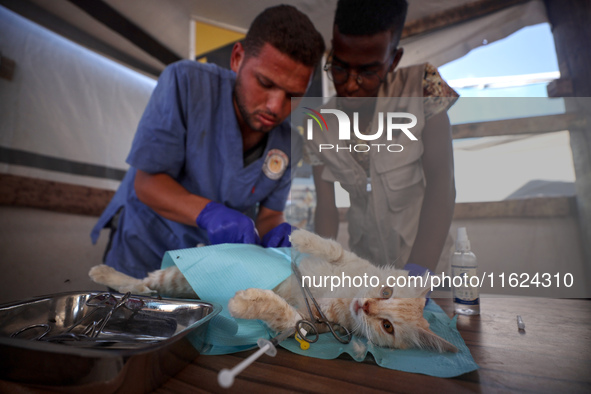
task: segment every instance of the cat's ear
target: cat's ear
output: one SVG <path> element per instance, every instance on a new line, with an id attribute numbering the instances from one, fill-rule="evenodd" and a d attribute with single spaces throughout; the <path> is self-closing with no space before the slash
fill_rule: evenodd
<path id="1" fill-rule="evenodd" d="M 457 353 L 458 349 L 454 345 L 438 336 L 434 333 L 427 329 L 419 328 L 419 335 L 420 347 L 441 352 L 450 352 Z"/>
<path id="2" fill-rule="evenodd" d="M 431 290 L 430 280 L 430 276 L 429 272 L 426 272 L 423 276 L 420 282 L 423 286 L 424 287 L 417 287 L 417 297 L 420 298 L 426 298 L 429 293 Z"/>
<path id="3" fill-rule="evenodd" d="M 428 294 L 429 294 L 431 290 L 430 286 L 426 286 L 420 289 L 419 297 L 422 298 L 426 298 Z"/>

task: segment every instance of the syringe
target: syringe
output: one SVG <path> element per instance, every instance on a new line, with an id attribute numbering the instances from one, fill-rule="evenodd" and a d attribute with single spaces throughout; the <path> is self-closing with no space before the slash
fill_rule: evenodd
<path id="1" fill-rule="evenodd" d="M 231 387 L 234 381 L 235 376 L 237 375 L 250 365 L 264 353 L 273 357 L 277 354 L 276 345 L 295 333 L 295 328 L 291 328 L 282 332 L 270 340 L 260 338 L 257 342 L 260 349 L 241 362 L 230 370 L 226 369 L 221 370 L 218 375 L 218 382 L 222 387 L 227 388 Z"/>

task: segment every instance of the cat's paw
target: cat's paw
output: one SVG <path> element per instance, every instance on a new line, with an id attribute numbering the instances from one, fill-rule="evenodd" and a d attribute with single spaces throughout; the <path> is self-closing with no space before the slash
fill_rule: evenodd
<path id="1" fill-rule="evenodd" d="M 294 247 L 295 247 L 299 250 L 305 250 L 309 247 L 313 240 L 317 235 L 302 229 L 297 229 L 291 233 L 290 237 L 290 241 Z"/>
<path id="2" fill-rule="evenodd" d="M 301 319 L 297 311 L 282 298 L 272 291 L 253 288 L 238 291 L 228 304 L 228 310 L 233 317 L 247 319 L 259 319 L 266 323 L 269 327 L 275 331 L 283 331 L 288 328 L 294 327 L 296 322 Z"/>
<path id="3" fill-rule="evenodd" d="M 366 355 L 368 350 L 368 346 L 358 338 L 357 337 L 353 337 L 351 341 L 352 346 L 353 356 L 356 359 L 362 359 Z"/>
<path id="4" fill-rule="evenodd" d="M 290 239 L 291 243 L 297 250 L 323 259 L 333 264 L 342 262 L 345 253 L 343 247 L 333 239 L 325 239 L 318 235 L 305 230 L 298 229 L 291 234 Z"/>
<path id="5" fill-rule="evenodd" d="M 228 309 L 231 315 L 234 317 L 246 319 L 255 319 L 258 311 L 257 304 L 263 300 L 268 298 L 268 294 L 265 293 L 271 291 L 253 288 L 248 289 L 238 291 L 228 303 Z"/>
<path id="6" fill-rule="evenodd" d="M 146 295 L 150 295 L 156 292 L 147 286 L 141 280 L 131 277 L 120 272 L 111 267 L 104 264 L 100 264 L 91 268 L 89 272 L 89 276 L 95 283 L 106 286 L 119 292 L 124 293 L 130 292 L 134 294 Z"/>
<path id="7" fill-rule="evenodd" d="M 104 264 L 103 264 L 92 267 L 89 272 L 89 276 L 91 280 L 98 284 L 109 286 L 109 283 L 113 281 L 113 277 L 117 276 L 118 272 L 113 268 Z"/>

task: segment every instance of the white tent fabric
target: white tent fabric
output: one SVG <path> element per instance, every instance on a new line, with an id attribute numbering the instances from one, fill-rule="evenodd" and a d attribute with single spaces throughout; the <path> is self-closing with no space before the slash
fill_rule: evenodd
<path id="1" fill-rule="evenodd" d="M 33 155 L 37 162 L 52 162 L 52 158 L 67 162 L 116 169 L 122 172 L 127 168 L 125 160 L 140 117 L 155 85 L 156 81 L 75 44 L 19 16 L 0 6 L 0 49 L 2 55 L 15 61 L 16 66 L 13 80 L 0 79 L 0 147 L 5 155 Z M 8 164 L 4 160 L 0 165 L 0 172 L 97 187 L 116 188 L 116 180 L 52 170 L 51 165 L 44 169 L 42 165 L 31 166 Z"/>
<path id="2" fill-rule="evenodd" d="M 50 165 L 29 165 L 6 160 L 6 154 L 21 155 L 32 154 L 43 163 L 52 158 L 68 163 L 89 165 L 121 173 L 126 170 L 125 160 L 140 117 L 155 85 L 156 81 L 84 48 L 45 29 L 0 6 L 0 52 L 17 63 L 13 81 L 0 80 L 0 172 L 83 185 L 115 189 L 118 183 L 116 176 L 103 177 L 72 171 L 57 170 Z M 438 66 L 460 57 L 482 44 L 485 39 L 489 42 L 502 38 L 525 26 L 546 21 L 545 8 L 541 0 L 536 0 L 506 9 L 494 14 L 429 34 L 409 38 L 402 43 L 405 53 L 401 65 L 414 64 L 426 61 Z"/>
<path id="3" fill-rule="evenodd" d="M 542 0 L 537 0 L 514 6 L 490 15 L 427 34 L 411 37 L 400 42 L 405 52 L 400 64 L 402 66 L 427 62 L 437 67 L 463 56 L 472 50 L 486 43 L 490 43 L 505 37 L 524 27 L 548 21 L 544 4 Z"/>

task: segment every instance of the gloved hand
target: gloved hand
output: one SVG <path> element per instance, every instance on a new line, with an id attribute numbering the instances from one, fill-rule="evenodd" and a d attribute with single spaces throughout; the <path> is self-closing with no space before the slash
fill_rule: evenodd
<path id="1" fill-rule="evenodd" d="M 280 224 L 271 230 L 263 237 L 261 245 L 266 248 L 271 247 L 292 247 L 289 237 L 292 231 L 297 229 L 286 222 L 285 222 Z"/>
<path id="2" fill-rule="evenodd" d="M 213 201 L 208 203 L 198 216 L 196 222 L 197 226 L 207 231 L 208 236 L 211 244 L 232 243 L 259 244 L 260 239 L 253 220 L 247 216 L 222 204 Z"/>
<path id="3" fill-rule="evenodd" d="M 411 263 L 407 263 L 404 267 L 403 269 L 409 271 L 409 276 L 418 276 L 422 277 L 427 271 L 431 276 L 434 273 L 430 270 L 417 264 Z"/>
<path id="4" fill-rule="evenodd" d="M 404 267 L 403 269 L 409 271 L 408 275 L 411 276 L 416 276 L 423 277 L 425 273 L 429 272 L 429 275 L 434 275 L 434 273 L 430 270 L 424 267 L 417 264 L 411 263 L 407 263 Z M 429 301 L 431 293 L 431 291 L 430 291 L 426 294 L 425 298 L 426 296 L 425 307 Z"/>

